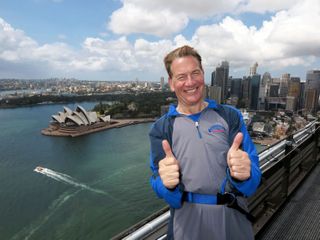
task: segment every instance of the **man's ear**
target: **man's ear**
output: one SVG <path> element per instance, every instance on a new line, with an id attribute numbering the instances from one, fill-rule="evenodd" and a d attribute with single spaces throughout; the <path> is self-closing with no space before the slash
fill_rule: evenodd
<path id="1" fill-rule="evenodd" d="M 173 81 L 171 77 L 168 78 L 168 83 L 172 92 L 176 91 L 174 90 Z"/>

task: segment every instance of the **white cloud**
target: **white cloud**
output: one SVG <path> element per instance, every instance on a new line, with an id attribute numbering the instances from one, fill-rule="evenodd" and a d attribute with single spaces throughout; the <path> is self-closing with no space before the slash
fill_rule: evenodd
<path id="1" fill-rule="evenodd" d="M 318 23 L 320 23 L 320 1 L 309 0 L 300 2 L 288 10 L 279 12 L 273 16 L 270 21 L 265 21 L 260 29 L 253 27 L 248 27 L 242 22 L 226 16 L 221 23 L 199 27 L 196 31 L 190 43 L 197 48 L 202 54 L 204 58 L 204 63 L 208 66 L 215 66 L 222 60 L 230 60 L 232 67 L 240 67 L 249 66 L 257 60 L 260 65 L 273 69 L 277 69 L 292 66 L 300 66 L 310 64 L 320 57 L 320 32 L 318 29 Z"/>
<path id="2" fill-rule="evenodd" d="M 241 2 L 240 6 L 238 7 L 237 12 L 253 12 L 257 13 L 274 12 L 281 10 L 286 10 L 293 6 L 295 4 L 301 0 L 280 0 L 282 1 L 276 0 L 246 0 Z"/>
<path id="3" fill-rule="evenodd" d="M 111 14 L 110 21 L 108 24 L 109 29 L 118 34 L 144 33 L 162 37 L 167 37 L 184 29 L 187 25 L 190 19 L 196 19 L 205 18 L 230 11 L 231 12 L 236 9 L 241 0 L 227 0 L 223 1 L 201 0 L 197 1 L 191 0 L 177 0 L 173 1 L 169 0 L 156 0 L 152 1 L 146 0 L 123 0 L 123 6 Z"/>
<path id="4" fill-rule="evenodd" d="M 174 15 L 178 13 L 182 13 L 186 14 L 189 18 L 204 18 L 215 15 L 228 12 L 232 12 L 241 2 L 241 0 L 226 0 L 222 1 L 218 0 L 200 0 L 196 1 L 192 0 L 152 0 L 154 1 L 146 0 L 123 0 L 123 7 L 126 7 L 128 5 L 133 5 L 153 12 L 165 10 L 168 10 Z"/>
<path id="5" fill-rule="evenodd" d="M 274 12 L 288 9 L 301 0 L 227 0 L 223 1 L 217 0 L 200 0 L 196 1 L 192 0 L 152 0 L 122 0 L 123 6 L 112 14 L 108 25 L 109 29 L 118 34 L 144 33 L 162 37 L 166 37 L 178 32 L 185 28 L 190 20 L 195 19 L 207 19 L 211 17 L 221 16 L 227 13 L 233 14 L 247 12 L 263 13 L 268 12 Z"/>
<path id="6" fill-rule="evenodd" d="M 186 27 L 188 23 L 188 19 L 184 13 L 180 13 L 174 14 L 168 10 L 164 9 L 153 9 L 151 10 L 139 7 L 135 5 L 131 4 L 125 4 L 124 7 L 114 12 L 111 16 L 111 20 L 108 26 L 114 33 L 121 34 L 141 33 L 145 33 L 155 35 L 161 37 L 166 37 L 173 33 L 177 32 Z"/>

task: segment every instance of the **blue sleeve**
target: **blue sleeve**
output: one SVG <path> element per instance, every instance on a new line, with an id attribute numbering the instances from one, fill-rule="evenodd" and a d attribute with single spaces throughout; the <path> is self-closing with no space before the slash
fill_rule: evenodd
<path id="1" fill-rule="evenodd" d="M 156 123 L 152 127 L 152 128 L 149 134 L 151 146 L 150 157 L 150 166 L 153 173 L 150 180 L 153 189 L 159 198 L 163 198 L 172 208 L 180 208 L 182 205 L 182 192 L 178 186 L 172 190 L 167 189 L 164 185 L 158 173 L 158 165 L 159 161 L 165 157 L 165 154 L 162 148 L 162 142 L 165 138 Z"/>
<path id="2" fill-rule="evenodd" d="M 239 113 L 240 119 L 240 130 L 243 134 L 242 150 L 246 152 L 247 152 L 251 161 L 251 174 L 250 178 L 244 181 L 237 181 L 233 179 L 230 175 L 229 169 L 227 169 L 227 175 L 228 179 L 233 186 L 239 191 L 243 194 L 248 197 L 254 194 L 256 191 L 260 183 L 261 177 L 261 173 L 259 165 L 259 157 L 256 150 L 254 143 L 253 143 L 244 123 L 241 113 Z"/>

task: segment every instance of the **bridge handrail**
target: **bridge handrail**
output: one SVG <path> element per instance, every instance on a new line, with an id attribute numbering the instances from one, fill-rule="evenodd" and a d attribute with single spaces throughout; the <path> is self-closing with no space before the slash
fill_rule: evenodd
<path id="1" fill-rule="evenodd" d="M 296 133 L 278 142 L 270 147 L 271 148 L 266 149 L 259 154 L 259 158 L 260 166 L 262 173 L 263 173 L 272 167 L 276 162 L 280 161 L 285 156 L 286 152 L 286 146 L 292 144 L 296 146 L 301 144 L 314 134 L 317 128 L 315 127 L 319 124 L 316 120 L 309 123 L 302 129 Z M 170 211 L 166 211 L 161 215 L 134 231 L 127 230 L 118 235 L 113 238 L 114 239 L 124 239 L 128 240 L 143 239 L 145 238 L 161 225 L 168 221 L 170 217 Z M 165 239 L 167 235 L 163 234 L 159 239 Z M 126 235 L 125 232 L 130 233 Z M 118 236 L 125 236 L 120 238 Z"/>

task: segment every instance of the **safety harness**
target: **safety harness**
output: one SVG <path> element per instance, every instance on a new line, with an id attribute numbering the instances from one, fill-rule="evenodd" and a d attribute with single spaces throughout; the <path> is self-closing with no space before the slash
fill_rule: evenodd
<path id="1" fill-rule="evenodd" d="M 226 192 L 225 190 L 225 186 L 228 181 L 226 177 L 222 184 L 220 190 L 216 195 L 195 193 L 184 191 L 183 194 L 182 200 L 186 202 L 197 204 L 221 205 L 226 205 L 226 206 L 234 209 L 245 215 L 247 219 L 251 222 L 254 222 L 254 216 L 252 215 L 247 211 L 238 205 L 237 196 L 244 196 L 240 193 L 236 192 L 235 193 L 231 192 Z"/>

